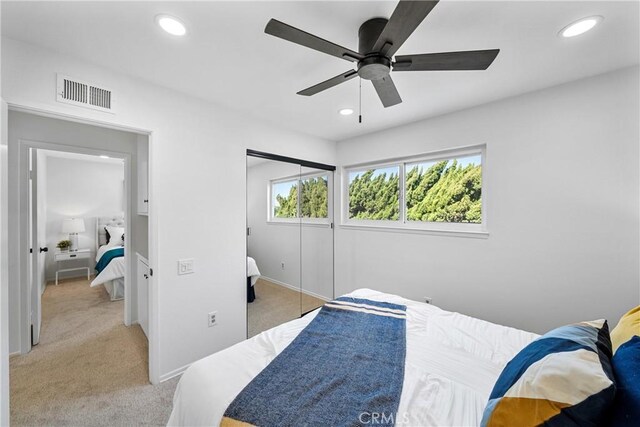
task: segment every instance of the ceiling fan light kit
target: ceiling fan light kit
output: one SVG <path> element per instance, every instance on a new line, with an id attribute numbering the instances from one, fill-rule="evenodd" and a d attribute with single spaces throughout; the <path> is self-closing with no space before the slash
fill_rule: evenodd
<path id="1" fill-rule="evenodd" d="M 442 71 L 465 70 L 487 70 L 498 54 L 500 49 L 422 54 L 397 56 L 392 60 L 396 52 L 432 10 L 439 1 L 409 1 L 401 0 L 389 19 L 383 18 L 375 18 L 368 20 L 361 25 L 358 32 L 358 52 L 333 43 L 274 19 L 269 20 L 265 28 L 265 33 L 357 64 L 356 69 L 352 69 L 298 92 L 298 95 L 311 96 L 352 79 L 357 76 L 362 79 L 371 81 L 382 103 L 385 108 L 400 104 L 402 100 L 391 77 L 391 71 Z"/>

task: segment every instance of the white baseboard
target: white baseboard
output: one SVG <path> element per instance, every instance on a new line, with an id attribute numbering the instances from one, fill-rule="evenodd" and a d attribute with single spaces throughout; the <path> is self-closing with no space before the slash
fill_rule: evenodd
<path id="1" fill-rule="evenodd" d="M 332 299 L 316 293 L 303 289 L 299 287 L 282 282 L 275 279 L 270 278 L 266 276 L 259 276 L 265 280 L 278 285 L 288 288 L 292 290 L 301 292 L 307 295 L 312 296 L 325 301 L 331 301 Z"/>
<path id="2" fill-rule="evenodd" d="M 160 376 L 159 380 L 162 382 L 169 380 L 173 378 L 182 374 L 191 364 L 191 363 L 188 364 L 183 366 L 167 373 Z"/>

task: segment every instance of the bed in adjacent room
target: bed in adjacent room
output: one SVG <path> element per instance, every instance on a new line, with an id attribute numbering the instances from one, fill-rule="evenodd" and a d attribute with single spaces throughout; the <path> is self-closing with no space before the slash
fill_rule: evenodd
<path id="1" fill-rule="evenodd" d="M 258 268 L 257 264 L 254 258 L 247 256 L 247 302 L 252 303 L 255 299 L 255 285 L 260 276 L 260 272 Z"/>
<path id="2" fill-rule="evenodd" d="M 94 287 L 102 285 L 108 293 L 112 301 L 122 300 L 124 298 L 125 274 L 124 240 L 125 230 L 123 217 L 118 216 L 116 217 L 104 217 L 96 218 L 96 276 L 89 286 Z"/>
<path id="3" fill-rule="evenodd" d="M 272 413 L 282 415 L 270 391 L 279 385 L 286 392 L 288 386 L 301 388 L 290 395 L 292 400 L 311 398 L 301 408 L 313 411 L 323 410 L 317 396 L 330 394 L 337 381 L 323 382 L 323 374 L 306 380 L 309 370 L 334 374 L 335 369 L 342 372 L 338 383 L 353 384 L 355 394 L 363 378 L 383 394 L 375 398 L 389 406 L 399 418 L 396 425 L 478 425 L 495 382 L 505 366 L 518 352 L 537 338 L 536 334 L 498 325 L 457 313 L 445 311 L 435 306 L 367 289 L 361 289 L 324 305 L 337 307 L 348 317 L 350 313 L 377 314 L 368 318 L 360 329 L 343 328 L 340 321 L 332 334 L 343 337 L 343 346 L 359 337 L 362 342 L 372 341 L 371 348 L 365 349 L 348 363 L 342 358 L 342 352 L 330 346 L 323 350 L 325 355 L 335 356 L 313 361 L 314 369 L 291 367 L 292 360 L 283 360 L 282 354 L 304 356 L 311 348 L 309 342 L 300 342 L 299 336 L 324 334 L 324 329 L 314 329 L 319 323 L 313 320 L 332 313 L 317 310 L 301 318 L 288 322 L 194 363 L 183 375 L 176 390 L 173 411 L 168 425 L 216 425 L 228 422 L 232 425 L 240 418 L 249 419 L 252 411 L 264 417 L 265 407 L 258 404 L 264 402 Z M 340 404 L 332 403 L 326 408 L 346 407 L 353 393 L 346 393 Z M 369 330 L 377 329 L 386 338 L 378 341 L 368 339 Z M 363 413 L 365 418 L 353 423 L 370 424 L 375 414 Z M 356 372 L 365 366 L 376 369 L 368 373 Z M 299 379 L 283 385 L 290 376 Z M 394 323 L 398 328 L 387 330 Z"/>

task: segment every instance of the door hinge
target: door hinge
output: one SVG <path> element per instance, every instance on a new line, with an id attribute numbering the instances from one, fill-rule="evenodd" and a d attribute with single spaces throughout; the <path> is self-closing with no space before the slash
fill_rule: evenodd
<path id="1" fill-rule="evenodd" d="M 249 227 L 247 227 L 247 236 L 250 236 L 251 234 L 251 228 Z"/>
<path id="2" fill-rule="evenodd" d="M 31 247 L 29 250 L 30 255 L 32 252 L 33 254 L 33 250 Z"/>
<path id="3" fill-rule="evenodd" d="M 34 176 L 33 170 L 29 170 L 28 174 L 28 178 L 29 180 L 33 180 L 33 174 Z"/>
<path id="4" fill-rule="evenodd" d="M 149 268 L 149 276 L 153 276 L 153 269 L 151 268 Z"/>

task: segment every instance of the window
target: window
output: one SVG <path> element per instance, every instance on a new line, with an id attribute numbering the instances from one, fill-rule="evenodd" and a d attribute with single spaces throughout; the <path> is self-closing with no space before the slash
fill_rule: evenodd
<path id="1" fill-rule="evenodd" d="M 307 223 L 329 223 L 330 204 L 329 191 L 329 173 L 316 173 L 299 177 L 274 180 L 270 182 L 270 198 L 269 221 L 276 222 L 293 222 L 297 223 L 301 221 Z"/>
<path id="2" fill-rule="evenodd" d="M 275 182 L 271 184 L 272 192 L 272 214 L 274 218 L 298 218 L 298 205 L 297 188 L 298 180 L 292 181 Z"/>
<path id="3" fill-rule="evenodd" d="M 348 176 L 349 182 L 348 190 L 349 194 L 349 219 L 366 220 L 398 220 L 399 216 L 399 167 L 395 166 L 383 167 L 356 170 L 350 171 Z"/>
<path id="4" fill-rule="evenodd" d="M 328 175 L 323 175 L 321 176 L 303 178 L 299 181 L 301 197 L 300 204 L 301 218 L 328 218 Z"/>
<path id="5" fill-rule="evenodd" d="M 482 232 L 486 230 L 483 208 L 483 172 L 484 146 L 450 151 L 403 159 L 391 162 L 345 168 L 345 175 L 343 225 L 371 226 L 442 231 Z"/>

